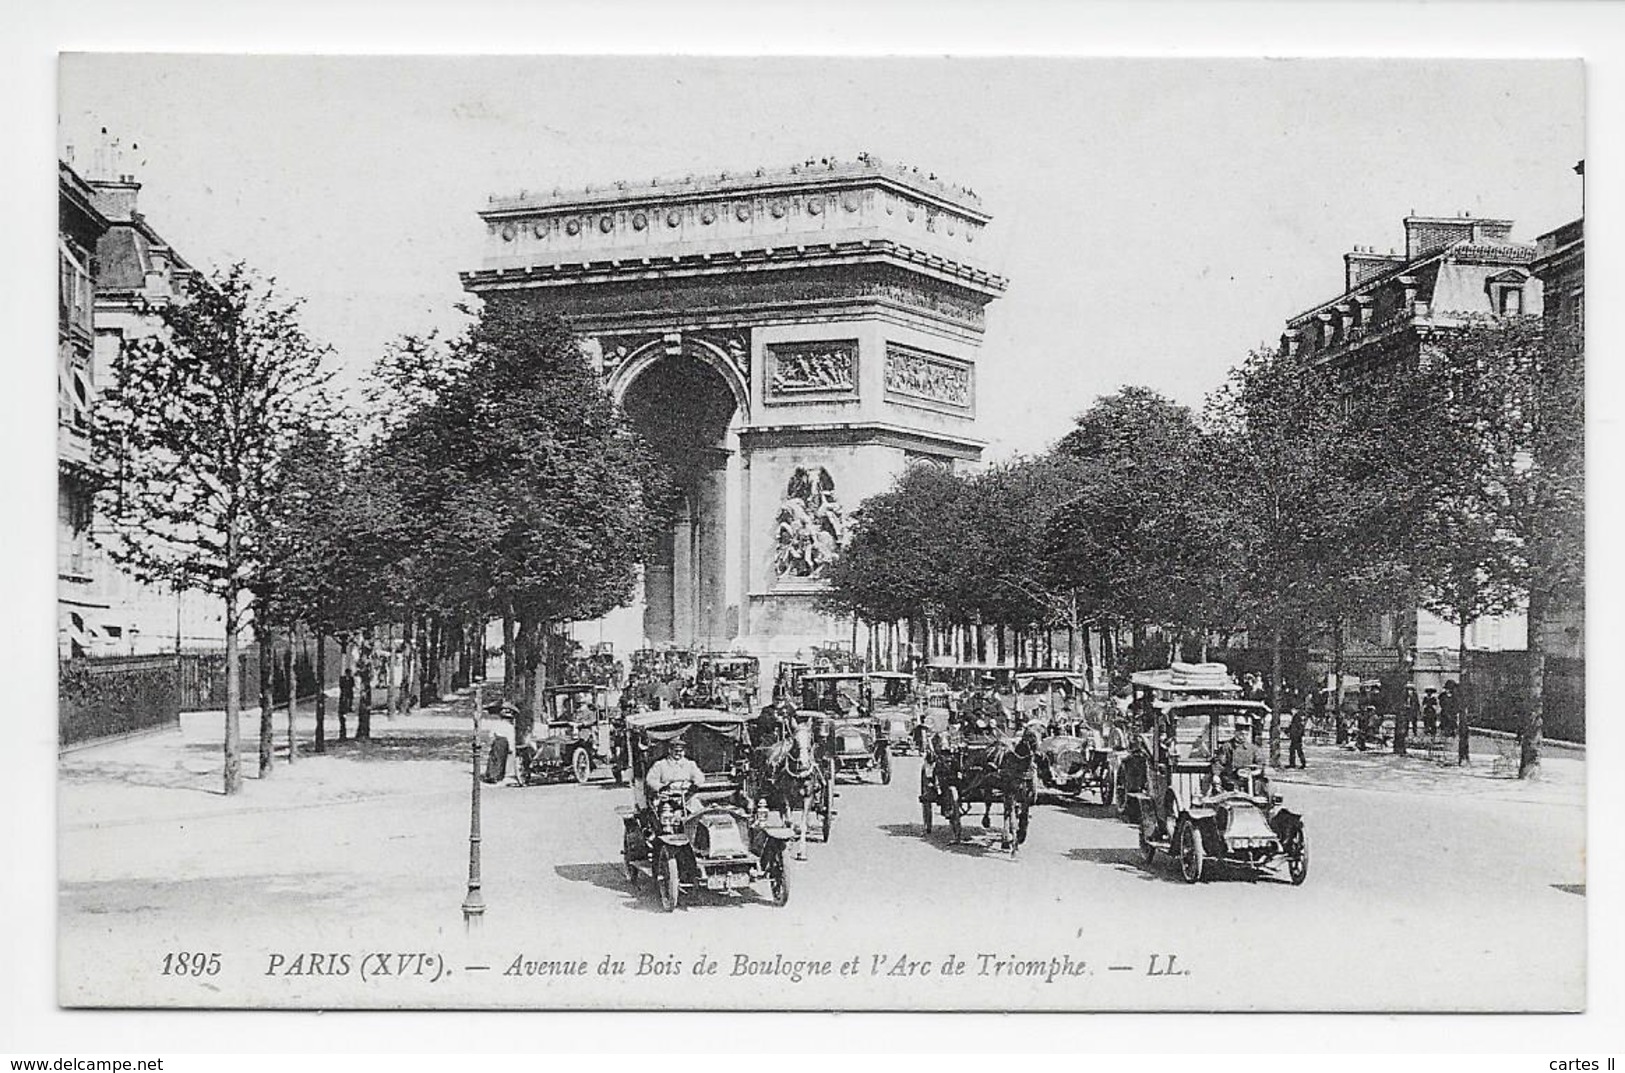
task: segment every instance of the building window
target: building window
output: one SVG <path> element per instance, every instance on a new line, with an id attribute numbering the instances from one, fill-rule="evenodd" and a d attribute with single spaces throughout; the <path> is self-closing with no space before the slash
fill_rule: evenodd
<path id="1" fill-rule="evenodd" d="M 1523 292 L 1521 287 L 1509 287 L 1502 287 L 1498 293 L 1498 312 L 1504 316 L 1514 316 L 1523 314 Z"/>

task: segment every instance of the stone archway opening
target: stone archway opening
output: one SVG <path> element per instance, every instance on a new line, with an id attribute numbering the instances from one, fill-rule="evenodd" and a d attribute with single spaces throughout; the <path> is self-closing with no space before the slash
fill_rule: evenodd
<path id="1" fill-rule="evenodd" d="M 734 452 L 730 437 L 740 415 L 734 391 L 720 373 L 704 361 L 682 353 L 662 357 L 637 373 L 624 389 L 619 402 L 632 425 L 651 445 L 670 478 L 676 503 L 673 522 L 659 539 L 644 572 L 643 633 L 650 643 L 725 644 L 737 633 L 737 607 L 729 604 L 727 590 L 728 510 L 727 469 Z"/>

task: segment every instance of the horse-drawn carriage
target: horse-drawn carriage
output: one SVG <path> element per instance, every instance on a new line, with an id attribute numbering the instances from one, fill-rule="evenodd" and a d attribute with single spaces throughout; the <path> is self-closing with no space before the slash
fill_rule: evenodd
<path id="1" fill-rule="evenodd" d="M 525 786 L 570 777 L 583 784 L 606 771 L 618 783 L 627 765 L 626 746 L 620 718 L 609 700 L 609 691 L 602 685 L 578 683 L 548 687 L 544 692 L 545 723 L 525 742 L 520 742 L 515 749 L 518 781 Z"/>
<path id="2" fill-rule="evenodd" d="M 963 839 L 962 820 L 976 803 L 984 805 L 982 827 L 990 827 L 992 805 L 1003 804 L 1002 847 L 1013 856 L 1025 840 L 1036 795 L 1035 769 L 1039 747 L 1037 735 L 1030 727 L 999 726 L 974 715 L 930 736 L 921 771 L 920 801 L 925 834 L 930 835 L 938 811 L 947 820 L 955 843 Z"/>
<path id="3" fill-rule="evenodd" d="M 801 713 L 814 713 L 817 724 L 817 747 L 832 783 L 842 774 L 854 776 L 861 780 L 871 771 L 878 772 L 882 784 L 890 784 L 892 772 L 890 752 L 880 724 L 873 714 L 873 699 L 867 675 L 860 672 L 823 672 L 803 676 Z"/>
<path id="4" fill-rule="evenodd" d="M 1159 849 L 1176 857 L 1182 877 L 1189 883 L 1199 883 L 1212 863 L 1234 865 L 1257 872 L 1283 861 L 1291 884 L 1300 885 L 1307 876 L 1308 858 L 1302 817 L 1281 806 L 1281 797 L 1270 792 L 1261 764 L 1215 774 L 1224 762 L 1215 758 L 1241 722 L 1243 739 L 1250 733 L 1250 723 L 1267 715 L 1269 708 L 1258 702 L 1229 699 L 1187 699 L 1170 702 L 1161 711 L 1152 740 L 1147 787 L 1137 793 L 1140 849 L 1148 865 Z"/>
<path id="5" fill-rule="evenodd" d="M 752 722 L 753 737 L 750 763 L 745 782 L 746 798 L 754 806 L 779 814 L 797 838 L 797 859 L 805 859 L 807 834 L 817 825 L 823 842 L 829 842 L 833 826 L 835 787 L 833 762 L 821 756 L 816 739 L 815 723 L 809 714 L 797 713 L 787 704 L 767 709 Z"/>
<path id="6" fill-rule="evenodd" d="M 787 904 L 790 889 L 783 850 L 792 833 L 753 807 L 745 789 L 748 743 L 744 715 L 716 710 L 677 709 L 634 714 L 627 718 L 634 805 L 618 810 L 623 819 L 623 862 L 628 882 L 637 887 L 646 875 L 653 879 L 663 911 L 673 911 L 687 893 L 702 890 L 732 894 L 766 880 L 775 905 Z M 649 772 L 680 739 L 703 777 L 696 782 L 674 782 L 657 788 L 648 785 Z"/>

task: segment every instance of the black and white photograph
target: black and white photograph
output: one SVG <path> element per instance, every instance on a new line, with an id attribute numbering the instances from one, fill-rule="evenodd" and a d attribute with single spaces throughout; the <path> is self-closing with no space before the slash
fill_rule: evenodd
<path id="1" fill-rule="evenodd" d="M 56 1002 L 68 1009 L 984 1011 L 1574 1013 L 1588 1009 L 1588 861 L 1585 246 L 1587 67 L 1580 57 L 318 55 L 68 50 L 57 60 Z"/>

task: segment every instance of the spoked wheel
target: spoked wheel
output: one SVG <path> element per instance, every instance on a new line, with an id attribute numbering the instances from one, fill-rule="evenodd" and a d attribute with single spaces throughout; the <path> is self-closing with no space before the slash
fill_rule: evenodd
<path id="1" fill-rule="evenodd" d="M 623 862 L 625 874 L 628 884 L 634 888 L 639 886 L 641 877 L 638 869 L 634 863 L 632 839 L 628 838 L 623 841 Z"/>
<path id="2" fill-rule="evenodd" d="M 680 873 L 676 854 L 664 852 L 657 857 L 656 879 L 661 909 L 665 912 L 672 912 L 678 907 L 680 900 Z"/>
<path id="3" fill-rule="evenodd" d="M 1195 823 L 1187 819 L 1180 822 L 1176 835 L 1176 840 L 1181 876 L 1187 883 L 1194 884 L 1201 880 L 1205 863 L 1205 852 L 1200 832 Z"/>
<path id="4" fill-rule="evenodd" d="M 1285 850 L 1290 881 L 1294 885 L 1301 885 L 1307 878 L 1309 863 L 1306 840 L 1301 828 L 1288 844 Z"/>
<path id="5" fill-rule="evenodd" d="M 892 780 L 892 765 L 889 749 L 881 748 L 879 759 L 879 763 L 882 785 L 889 785 Z"/>
<path id="6" fill-rule="evenodd" d="M 1155 860 L 1156 848 L 1152 841 L 1154 820 L 1150 810 L 1141 809 L 1139 819 L 1139 846 L 1144 864 L 1149 865 Z"/>
<path id="7" fill-rule="evenodd" d="M 591 761 L 585 749 L 577 749 L 574 753 L 572 759 L 572 772 L 577 784 L 584 784 L 589 781 L 591 774 Z"/>
<path id="8" fill-rule="evenodd" d="M 787 866 L 782 853 L 776 855 L 769 866 L 768 871 L 774 904 L 781 907 L 788 903 L 790 892 Z"/>

